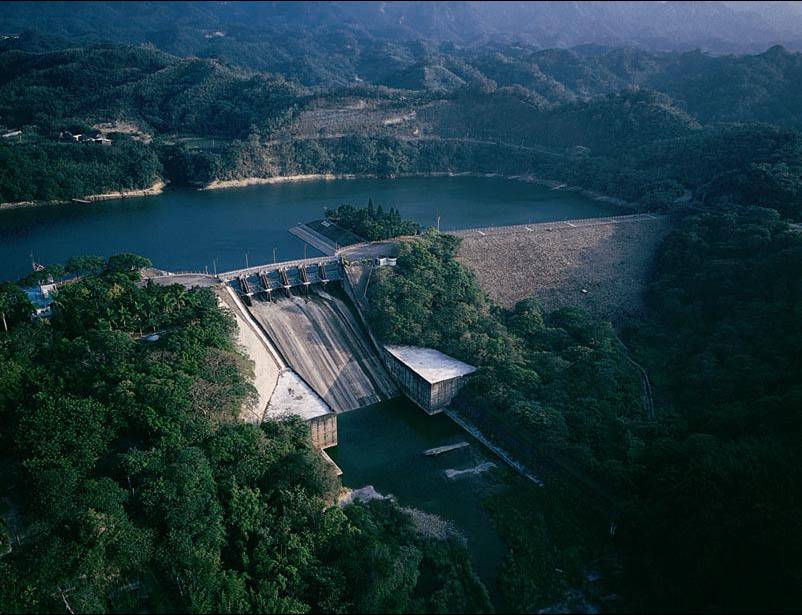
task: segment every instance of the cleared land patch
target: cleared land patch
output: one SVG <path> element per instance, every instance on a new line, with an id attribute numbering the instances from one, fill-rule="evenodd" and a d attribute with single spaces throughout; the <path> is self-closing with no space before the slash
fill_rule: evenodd
<path id="1" fill-rule="evenodd" d="M 641 311 L 643 292 L 656 248 L 670 226 L 668 217 L 649 214 L 458 231 L 453 233 L 464 239 L 456 257 L 461 263 L 473 270 L 482 288 L 497 302 L 508 308 L 524 298 L 535 296 L 547 310 L 568 306 L 580 306 L 596 316 L 618 322 Z"/>

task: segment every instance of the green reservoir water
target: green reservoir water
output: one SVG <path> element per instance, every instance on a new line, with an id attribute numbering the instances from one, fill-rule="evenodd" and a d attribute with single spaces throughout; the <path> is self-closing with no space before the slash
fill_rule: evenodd
<path id="1" fill-rule="evenodd" d="M 437 515 L 450 522 L 466 538 L 475 568 L 492 594 L 498 569 L 506 549 L 492 525 L 490 515 L 482 502 L 508 487 L 506 480 L 509 470 L 477 441 L 444 415 L 429 416 L 406 399 L 398 399 L 338 415 L 339 445 L 327 451 L 343 471 L 342 481 L 345 486 L 356 489 L 371 485 L 381 494 L 395 496 L 401 506 L 415 508 Z M 496 468 L 477 474 L 466 473 L 449 479 L 445 471 L 474 468 L 488 461 L 495 463 Z M 424 456 L 425 450 L 465 441 L 470 446 L 435 456 Z"/>
<path id="2" fill-rule="evenodd" d="M 247 253 L 250 265 L 272 261 L 274 247 L 279 261 L 304 257 L 304 244 L 286 231 L 295 224 L 322 217 L 325 208 L 349 202 L 363 206 L 371 196 L 377 204 L 399 207 L 402 215 L 427 226 L 434 225 L 439 214 L 442 230 L 592 217 L 618 213 L 615 209 L 577 194 L 500 178 L 462 177 L 432 178 L 372 179 L 300 182 L 211 191 L 171 190 L 159 196 L 84 204 L 55 205 L 0 211 L 0 279 L 13 279 L 30 272 L 30 253 L 41 263 L 61 262 L 76 254 L 108 255 L 128 251 L 148 256 L 157 267 L 172 270 L 213 270 L 215 260 L 219 272 L 244 266 Z M 317 254 L 310 246 L 308 256 Z"/>

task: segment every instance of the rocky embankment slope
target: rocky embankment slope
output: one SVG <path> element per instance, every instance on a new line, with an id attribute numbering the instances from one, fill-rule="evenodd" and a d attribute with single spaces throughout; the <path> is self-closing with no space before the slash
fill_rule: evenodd
<path id="1" fill-rule="evenodd" d="M 629 315 L 636 315 L 642 308 L 642 297 L 656 248 L 670 226 L 668 217 L 649 214 L 469 230 L 453 233 L 464 238 L 458 253 L 458 260 L 474 272 L 482 288 L 497 302 L 508 308 L 524 298 L 534 296 L 548 310 L 569 306 L 579 306 L 599 317 L 617 322 Z"/>

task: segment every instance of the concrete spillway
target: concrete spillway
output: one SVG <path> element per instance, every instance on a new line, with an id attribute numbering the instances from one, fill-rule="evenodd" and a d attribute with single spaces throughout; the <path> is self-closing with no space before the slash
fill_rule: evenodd
<path id="1" fill-rule="evenodd" d="M 330 294 L 321 290 L 312 290 L 308 294 L 269 301 L 254 299 L 250 309 L 254 317 L 265 330 L 288 364 L 337 412 L 345 412 L 396 396 L 398 392 L 357 319 L 345 300 L 336 294 Z"/>

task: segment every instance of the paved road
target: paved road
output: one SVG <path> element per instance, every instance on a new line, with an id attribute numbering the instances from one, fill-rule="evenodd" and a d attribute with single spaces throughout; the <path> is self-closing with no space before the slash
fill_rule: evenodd
<path id="1" fill-rule="evenodd" d="M 377 242 L 372 242 L 357 244 L 338 250 L 337 255 L 350 261 L 383 257 L 395 257 L 398 253 L 398 244 L 401 239 L 388 240 Z"/>
<path id="2" fill-rule="evenodd" d="M 199 286 L 212 286 L 220 282 L 233 279 L 243 274 L 253 274 L 268 269 L 314 264 L 339 258 L 351 261 L 384 257 L 393 257 L 398 255 L 398 243 L 411 238 L 397 238 L 397 239 L 356 244 L 338 250 L 334 256 L 325 256 L 274 263 L 262 264 L 243 269 L 221 273 L 216 277 L 212 275 L 198 272 L 173 273 L 157 271 L 142 277 L 155 283 L 166 285 L 178 283 L 188 287 Z M 628 223 L 641 221 L 645 219 L 658 219 L 664 217 L 647 213 L 578 220 L 548 222 L 524 225 L 501 226 L 449 231 L 449 233 L 462 237 L 515 234 L 528 232 L 545 228 L 578 227 Z"/>
<path id="3" fill-rule="evenodd" d="M 143 280 L 147 281 L 151 281 L 156 284 L 167 286 L 174 284 L 181 284 L 187 288 L 198 287 L 210 287 L 214 286 L 220 282 L 216 277 L 210 274 L 198 273 L 179 273 L 171 274 L 163 274 L 151 276 L 143 276 Z"/>

